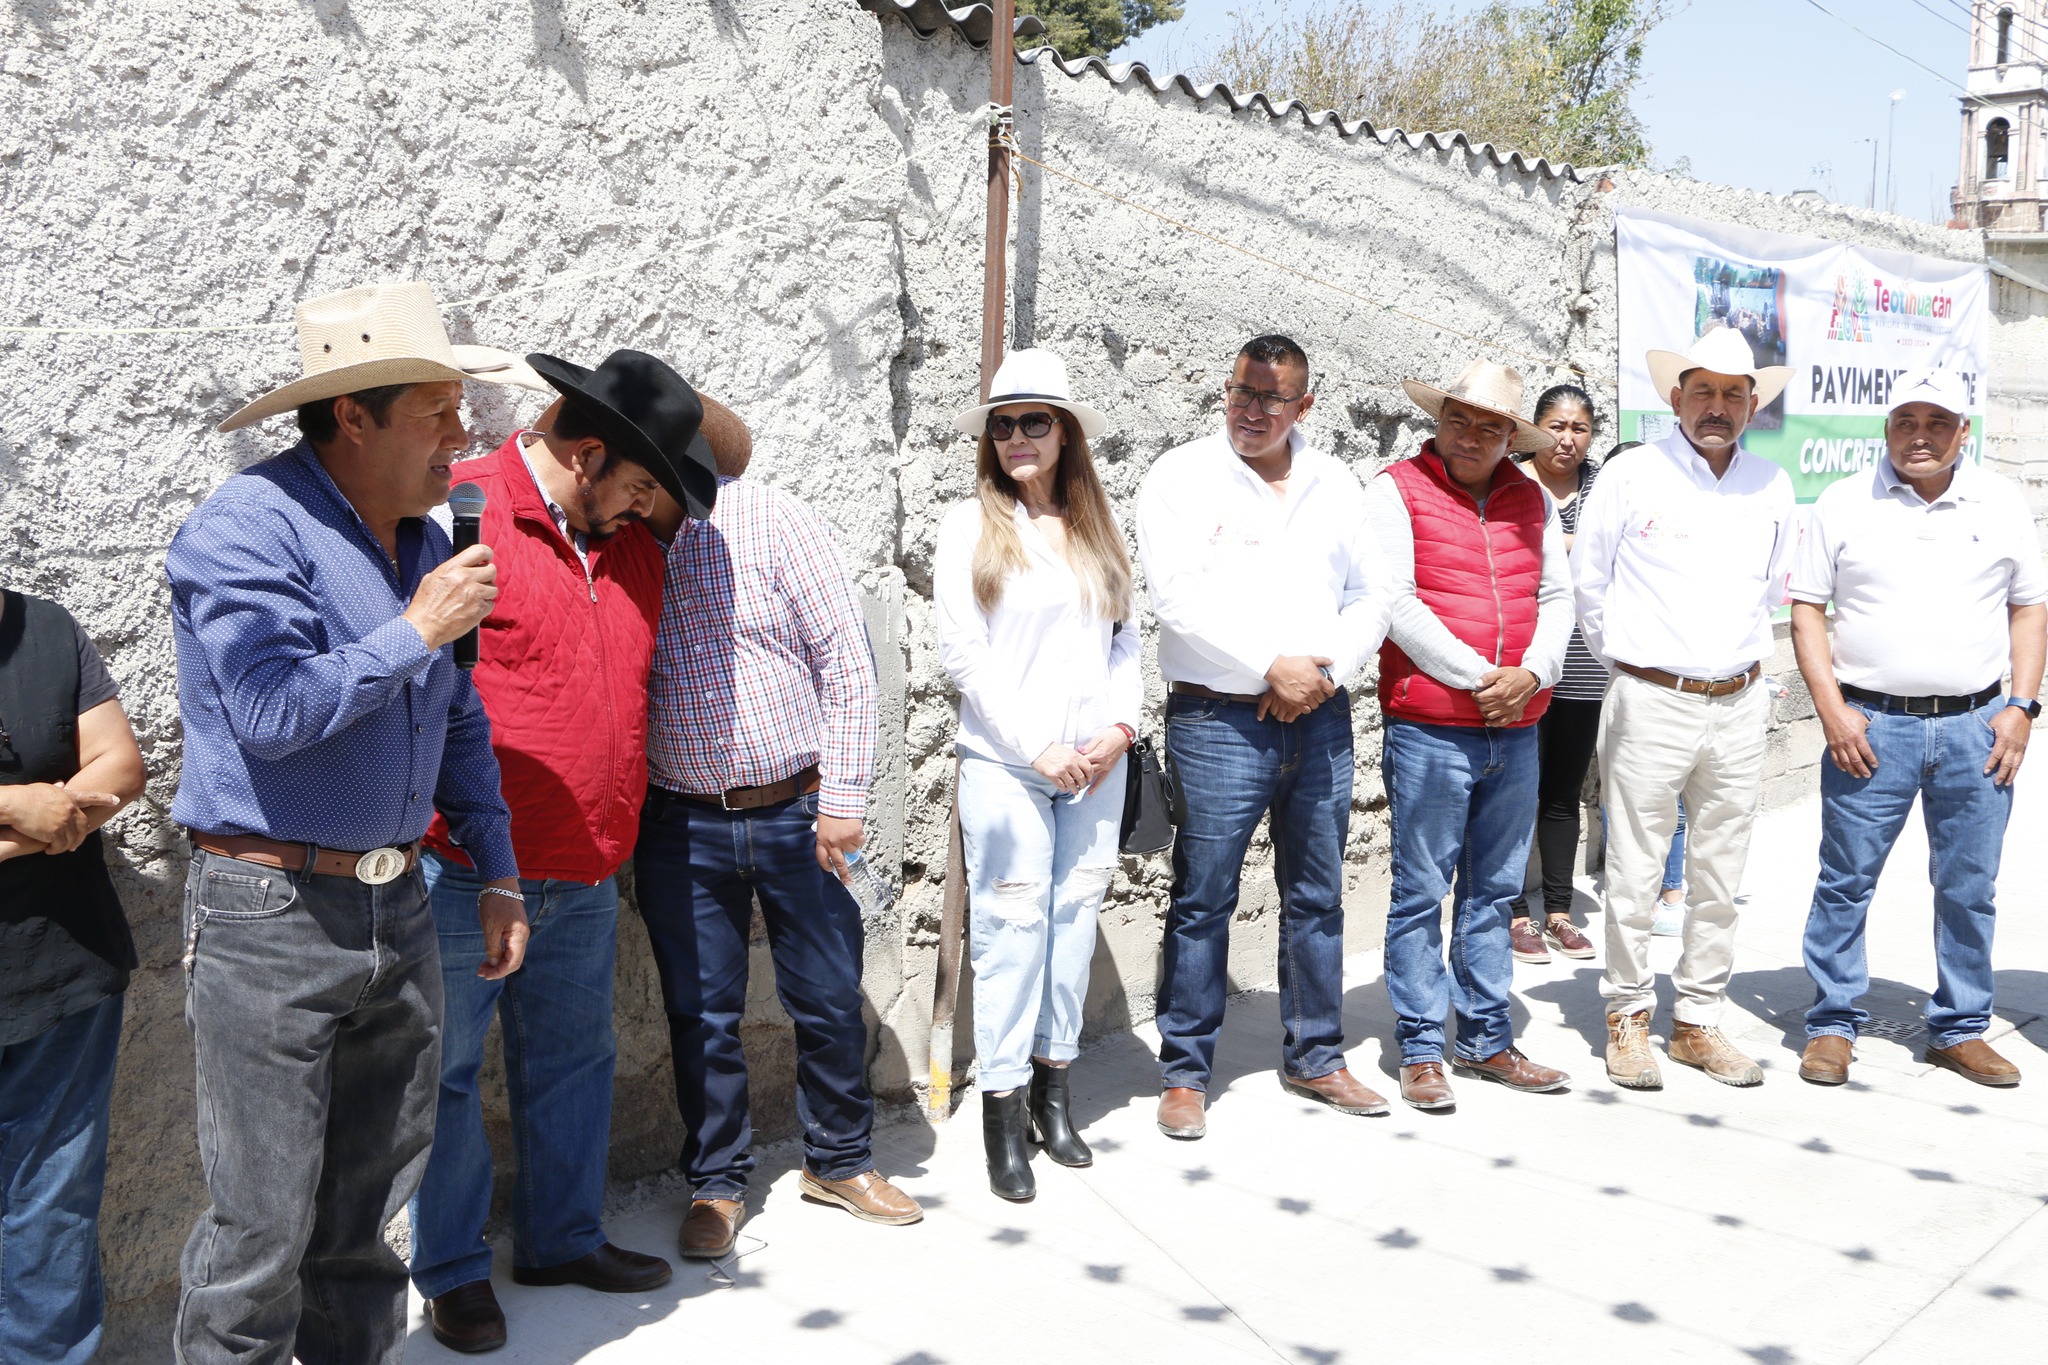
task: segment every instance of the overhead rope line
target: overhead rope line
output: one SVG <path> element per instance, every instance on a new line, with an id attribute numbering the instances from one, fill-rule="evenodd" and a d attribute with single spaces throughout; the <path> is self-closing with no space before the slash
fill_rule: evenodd
<path id="1" fill-rule="evenodd" d="M 1962 93 L 1965 98 L 1985 107 L 1993 109 L 1997 106 L 1969 91 L 1967 87 L 1955 81 L 1950 77 L 1920 61 L 1901 49 L 1871 34 L 1815 0 L 1807 0 L 1808 5 L 1840 23 L 1868 41 L 1881 47 Z"/>

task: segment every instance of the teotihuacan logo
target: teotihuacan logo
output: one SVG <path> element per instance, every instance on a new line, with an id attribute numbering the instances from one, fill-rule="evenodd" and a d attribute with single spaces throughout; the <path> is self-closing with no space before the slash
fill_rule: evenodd
<path id="1" fill-rule="evenodd" d="M 1878 321 L 1895 330 L 1923 330 L 1927 322 L 1947 322 L 1954 316 L 1954 298 L 1936 288 L 1866 276 L 1860 270 L 1840 273 L 1837 278 L 1827 337 L 1830 341 L 1870 342 L 1875 339 L 1874 328 Z"/>

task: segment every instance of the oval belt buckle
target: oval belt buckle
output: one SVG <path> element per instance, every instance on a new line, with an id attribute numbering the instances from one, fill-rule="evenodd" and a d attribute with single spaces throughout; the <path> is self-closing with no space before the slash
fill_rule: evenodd
<path id="1" fill-rule="evenodd" d="M 401 875 L 405 868 L 406 854 L 397 848 L 387 846 L 371 850 L 361 855 L 356 865 L 355 876 L 359 881 L 369 885 L 381 885 L 391 882 Z"/>

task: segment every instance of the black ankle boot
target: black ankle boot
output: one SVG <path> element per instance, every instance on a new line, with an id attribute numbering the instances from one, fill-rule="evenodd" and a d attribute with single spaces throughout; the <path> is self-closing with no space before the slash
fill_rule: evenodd
<path id="1" fill-rule="evenodd" d="M 1068 1068 L 1049 1066 L 1034 1059 L 1029 1095 L 1030 1120 L 1036 1138 L 1055 1162 L 1068 1167 L 1086 1167 L 1092 1165 L 1092 1151 L 1075 1131 L 1070 1120 Z"/>
<path id="2" fill-rule="evenodd" d="M 1035 1194 L 1035 1182 L 1029 1167 L 1029 1154 L 1025 1139 L 1025 1096 L 1022 1090 L 1014 1090 L 1001 1097 L 983 1097 L 984 1138 L 991 1190 L 1000 1197 L 1014 1201 L 1029 1201 Z"/>

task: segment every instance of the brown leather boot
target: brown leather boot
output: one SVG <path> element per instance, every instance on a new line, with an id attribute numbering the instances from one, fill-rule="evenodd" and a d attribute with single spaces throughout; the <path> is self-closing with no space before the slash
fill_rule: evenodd
<path id="1" fill-rule="evenodd" d="M 433 1337 L 449 1350 L 465 1353 L 487 1352 L 504 1346 L 507 1340 L 506 1321 L 489 1280 L 483 1279 L 459 1286 L 426 1302 L 426 1315 Z"/>
<path id="2" fill-rule="evenodd" d="M 1608 1077 L 1614 1083 L 1625 1088 L 1651 1090 L 1662 1089 L 1661 1072 L 1649 1045 L 1649 1011 L 1638 1011 L 1627 1014 L 1609 1013 L 1606 1018 L 1608 1033 L 1605 1060 Z"/>
<path id="3" fill-rule="evenodd" d="M 1184 1140 L 1194 1140 L 1203 1137 L 1206 1131 L 1205 1092 L 1188 1087 L 1169 1087 L 1162 1090 L 1157 1113 L 1157 1127 L 1168 1137 Z"/>
<path id="4" fill-rule="evenodd" d="M 1424 1110 L 1439 1110 L 1455 1106 L 1455 1096 L 1439 1062 L 1402 1065 L 1399 1069 L 1401 1098 L 1414 1108 Z"/>
<path id="5" fill-rule="evenodd" d="M 1826 1034 L 1811 1038 L 1802 1054 L 1798 1074 L 1803 1080 L 1820 1085 L 1840 1085 L 1846 1081 L 1853 1056 L 1853 1046 L 1851 1040 L 1838 1035 Z"/>
<path id="6" fill-rule="evenodd" d="M 1327 1105 L 1342 1113 L 1361 1116 L 1382 1116 L 1389 1112 L 1387 1103 L 1382 1097 L 1363 1085 L 1345 1067 L 1315 1079 L 1306 1079 L 1280 1074 L 1281 1087 L 1288 1093 Z"/>
<path id="7" fill-rule="evenodd" d="M 730 1255 L 735 1248 L 737 1232 L 746 1215 L 743 1201 L 723 1199 L 698 1199 L 693 1201 L 679 1229 L 679 1253 L 686 1258 L 717 1260 Z"/>
<path id="8" fill-rule="evenodd" d="M 1453 1069 L 1456 1073 L 1494 1081 L 1514 1090 L 1530 1092 L 1550 1092 L 1561 1088 L 1570 1083 L 1570 1076 L 1562 1071 L 1535 1064 L 1516 1048 L 1510 1047 L 1480 1062 L 1454 1060 Z"/>
<path id="9" fill-rule="evenodd" d="M 1696 1025 L 1674 1020 L 1667 1050 L 1672 1060 L 1702 1070 L 1712 1079 L 1731 1086 L 1748 1087 L 1763 1084 L 1764 1075 L 1760 1065 L 1734 1047 L 1717 1027 Z"/>
<path id="10" fill-rule="evenodd" d="M 1978 1084 L 1999 1087 L 2017 1086 L 2021 1079 L 2019 1069 L 1979 1038 L 1971 1038 L 1944 1050 L 1930 1046 L 1926 1049 L 1925 1060 L 1937 1066 L 1951 1070 Z"/>

